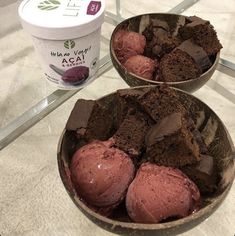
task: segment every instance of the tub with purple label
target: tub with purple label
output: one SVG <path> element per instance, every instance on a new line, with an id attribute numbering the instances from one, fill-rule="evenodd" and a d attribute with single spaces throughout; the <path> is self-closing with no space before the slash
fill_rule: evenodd
<path id="1" fill-rule="evenodd" d="M 73 0 L 25 0 L 20 4 L 19 13 L 23 27 L 31 34 L 35 49 L 39 57 L 45 78 L 60 89 L 77 89 L 83 87 L 94 79 L 99 65 L 100 44 L 101 26 L 104 20 L 104 11 L 105 7 L 104 0 L 95 1 Z"/>

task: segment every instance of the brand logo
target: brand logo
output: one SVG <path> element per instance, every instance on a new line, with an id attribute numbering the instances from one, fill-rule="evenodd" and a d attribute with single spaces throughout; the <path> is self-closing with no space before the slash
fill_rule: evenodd
<path id="1" fill-rule="evenodd" d="M 38 6 L 39 9 L 42 10 L 48 10 L 46 11 L 51 10 L 57 9 L 60 5 L 60 2 L 57 0 L 45 0 L 47 1 L 40 2 Z"/>
<path id="2" fill-rule="evenodd" d="M 64 47 L 67 49 L 71 49 L 75 47 L 75 42 L 72 40 L 66 40 L 64 43 Z"/>

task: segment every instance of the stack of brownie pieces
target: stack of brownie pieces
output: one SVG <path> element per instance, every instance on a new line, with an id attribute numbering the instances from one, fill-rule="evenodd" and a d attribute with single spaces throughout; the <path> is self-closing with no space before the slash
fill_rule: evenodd
<path id="1" fill-rule="evenodd" d="M 148 57 L 159 61 L 159 67 L 155 73 L 155 80 L 159 80 L 167 82 L 176 82 L 194 79 L 198 77 L 212 66 L 215 56 L 220 50 L 222 46 L 217 37 L 216 32 L 210 22 L 195 16 L 187 17 L 179 16 L 178 27 L 173 31 L 165 21 L 157 19 L 151 19 L 149 24 L 142 33 L 146 39 L 146 45 L 144 55 Z"/>
<path id="2" fill-rule="evenodd" d="M 81 99 L 77 101 L 74 108 L 71 113 L 66 126 L 67 131 L 73 134 L 77 138 L 77 142 L 83 141 L 83 145 L 93 140 L 112 140 L 113 145 L 124 151 L 131 156 L 137 167 L 143 162 L 148 161 L 161 165 L 174 167 L 180 169 L 196 183 L 202 193 L 212 193 L 216 188 L 217 181 L 216 170 L 216 166 L 213 158 L 209 153 L 206 145 L 198 129 L 192 113 L 188 112 L 189 109 L 182 102 L 177 92 L 165 85 L 157 87 L 118 90 L 113 101 L 111 108 L 98 101 L 86 100 Z M 194 106 L 193 111 L 197 110 Z"/>

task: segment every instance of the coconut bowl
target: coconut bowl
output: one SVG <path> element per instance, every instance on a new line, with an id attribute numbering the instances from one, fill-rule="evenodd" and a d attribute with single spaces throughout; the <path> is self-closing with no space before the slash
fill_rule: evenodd
<path id="1" fill-rule="evenodd" d="M 194 227 L 205 220 L 207 218 L 218 208 L 225 199 L 232 185 L 235 176 L 234 161 L 235 152 L 233 143 L 229 134 L 223 123 L 211 108 L 201 101 L 192 95 L 183 91 L 173 88 L 184 102 L 185 106 L 189 109 L 194 105 L 198 105 L 204 114 L 204 122 L 208 127 L 209 131 L 204 138 L 210 140 L 209 151 L 211 156 L 213 156 L 215 160 L 218 172 L 219 179 L 218 188 L 214 193 L 208 196 L 203 196 L 203 203 L 200 210 L 184 218 L 164 223 L 152 224 L 148 224 L 134 223 L 129 221 L 124 209 L 119 211 L 111 218 L 105 217 L 97 213 L 87 206 L 77 194 L 70 178 L 70 171 L 69 169 L 72 156 L 76 149 L 77 139 L 73 137 L 69 131 L 64 130 L 59 141 L 57 155 L 59 172 L 62 181 L 67 192 L 77 208 L 92 221 L 99 226 L 111 232 L 123 235 L 162 235 L 175 235 L 186 231 Z M 100 103 L 114 111 L 116 105 L 115 98 L 115 92 L 99 99 Z M 130 88 L 129 89 L 142 89 L 150 86 L 140 86 L 142 87 Z"/>
<path id="2" fill-rule="evenodd" d="M 110 42 L 110 54 L 112 62 L 115 68 L 123 80 L 131 87 L 147 85 L 156 85 L 164 83 L 160 81 L 149 80 L 127 71 L 125 67 L 121 64 L 116 55 L 113 47 L 113 43 L 114 37 L 117 31 L 121 29 L 127 29 L 135 32 L 139 32 L 140 28 L 144 24 L 141 19 L 145 18 L 162 20 L 167 22 L 171 30 L 175 30 L 177 23 L 181 20 L 182 15 L 163 13 L 154 13 L 148 14 L 138 15 L 125 20 L 118 24 L 115 28 L 112 34 Z M 198 77 L 194 79 L 187 80 L 176 82 L 166 82 L 169 86 L 177 88 L 191 93 L 199 89 L 210 79 L 217 67 L 221 53 L 217 53 L 216 55 L 210 58 L 212 65 L 210 68 Z"/>

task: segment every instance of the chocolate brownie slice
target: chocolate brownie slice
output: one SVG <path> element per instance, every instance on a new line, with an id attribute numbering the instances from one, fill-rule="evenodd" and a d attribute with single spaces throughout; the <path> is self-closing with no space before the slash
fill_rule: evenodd
<path id="1" fill-rule="evenodd" d="M 113 136 L 112 139 L 114 140 L 115 146 L 132 156 L 136 156 L 140 155 L 144 147 L 144 142 L 145 136 L 149 128 L 148 119 L 144 114 L 138 111 L 134 110 L 131 109 L 126 116 L 121 124 L 119 128 Z"/>
<path id="2" fill-rule="evenodd" d="M 175 112 L 167 116 L 161 120 L 155 125 L 151 127 L 146 136 L 145 142 L 146 144 L 146 153 L 150 161 L 154 162 L 160 165 L 170 166 L 175 167 L 181 167 L 190 164 L 194 164 L 201 160 L 200 159 L 199 146 L 194 136 L 188 128 L 188 124 L 183 114 L 179 112 Z"/>
<path id="3" fill-rule="evenodd" d="M 117 128 L 121 124 L 127 114 L 127 113 L 130 108 L 133 109 L 137 109 L 137 110 L 141 109 L 138 105 L 137 101 L 138 97 L 142 96 L 145 92 L 149 90 L 148 88 L 144 88 L 142 89 L 123 89 L 117 90 L 116 94 L 117 102 Z"/>
<path id="4" fill-rule="evenodd" d="M 147 41 L 145 51 L 145 55 L 152 58 L 160 58 L 166 53 L 168 53 L 174 49 L 174 48 L 180 44 L 180 40 L 176 37 L 174 37 L 167 31 L 161 27 L 157 28 L 153 28 L 153 29 L 152 33 L 153 35 L 150 41 Z"/>
<path id="5" fill-rule="evenodd" d="M 181 43 L 180 38 L 176 37 L 171 35 L 173 34 L 169 31 L 171 30 L 167 22 L 163 20 L 157 19 L 151 19 L 150 24 L 147 26 L 143 32 L 143 35 L 146 37 L 147 41 L 144 54 L 145 55 L 154 59 L 158 58 L 158 59 L 162 57 L 165 53 L 168 53 Z"/>
<path id="6" fill-rule="evenodd" d="M 212 156 L 204 155 L 202 155 L 200 161 L 195 165 L 188 165 L 181 168 L 181 169 L 191 180 L 197 184 L 201 193 L 211 193 L 215 191 L 216 190 L 217 182 L 217 178 L 215 165 L 214 160 Z"/>
<path id="7" fill-rule="evenodd" d="M 196 44 L 200 46 L 206 51 L 208 55 L 213 55 L 220 51 L 222 47 L 219 40 L 218 40 L 216 31 L 215 31 L 213 26 L 211 25 L 209 21 L 207 21 L 195 16 L 191 17 L 187 17 L 186 21 L 187 23 L 179 29 L 179 35 L 185 40 L 192 38 Z"/>
<path id="8" fill-rule="evenodd" d="M 177 47 L 179 49 L 182 51 L 186 52 L 196 63 L 201 68 L 202 72 L 203 72 L 210 68 L 212 64 L 207 54 L 202 47 L 201 47 L 197 45 L 190 39 L 188 40 L 186 40 Z"/>
<path id="9" fill-rule="evenodd" d="M 159 69 L 160 67 L 160 76 L 163 81 L 168 82 L 176 82 L 188 80 L 197 78 L 198 77 L 202 74 L 202 71 L 198 64 L 196 64 L 193 58 L 187 53 L 177 48 L 176 49 L 169 53 L 170 54 L 165 54 L 162 58 L 160 62 Z"/>
<path id="10" fill-rule="evenodd" d="M 82 138 L 88 141 L 96 139 L 101 140 L 105 140 L 109 138 L 111 134 L 112 127 L 113 121 L 112 115 L 109 110 L 109 109 L 103 106 L 96 101 L 90 100 L 79 99 L 76 103 L 68 119 L 66 126 L 66 130 L 76 132 L 77 138 Z"/>
<path id="11" fill-rule="evenodd" d="M 156 87 L 151 88 L 141 96 L 140 97 L 139 96 L 137 101 L 140 107 L 156 122 L 168 115 L 174 112 L 181 112 L 185 113 L 186 111 L 184 107 L 179 100 L 179 98 L 175 91 L 165 84 L 163 84 L 162 86 Z"/>

